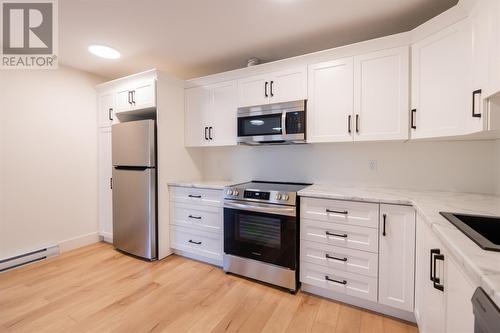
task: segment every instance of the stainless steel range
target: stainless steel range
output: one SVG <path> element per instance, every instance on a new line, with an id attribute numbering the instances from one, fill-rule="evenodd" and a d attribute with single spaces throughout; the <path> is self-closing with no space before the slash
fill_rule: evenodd
<path id="1" fill-rule="evenodd" d="M 299 201 L 297 197 L 297 192 L 311 184 L 253 181 L 224 189 L 224 247 L 223 268 L 225 272 L 230 272 L 286 288 L 295 293 L 298 287 L 298 265 Z"/>

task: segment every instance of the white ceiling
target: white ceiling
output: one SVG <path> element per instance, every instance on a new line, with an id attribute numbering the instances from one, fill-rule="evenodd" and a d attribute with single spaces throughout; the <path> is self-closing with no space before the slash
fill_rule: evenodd
<path id="1" fill-rule="evenodd" d="M 265 61 L 271 61 L 409 30 L 456 4 L 458 0 L 134 0 L 59 0 L 60 58 L 61 63 L 109 78 L 115 78 L 155 67 L 185 79 L 243 67 L 249 57 L 258 57 Z M 93 43 L 103 44 L 116 48 L 123 56 L 118 60 L 100 59 L 86 52 L 88 45 Z"/>

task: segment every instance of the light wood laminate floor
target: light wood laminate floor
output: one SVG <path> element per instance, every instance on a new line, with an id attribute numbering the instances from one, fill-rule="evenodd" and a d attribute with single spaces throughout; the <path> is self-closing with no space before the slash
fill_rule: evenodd
<path id="1" fill-rule="evenodd" d="M 171 256 L 164 260 L 150 263 L 133 258 L 116 251 L 109 244 L 97 243 L 65 254 L 49 260 L 0 274 L 0 332 L 236 332 L 338 332 L 359 333 L 363 332 L 418 333 L 417 328 L 397 320 L 304 293 L 292 294 L 232 275 L 227 275 L 219 268 L 177 256 Z"/>

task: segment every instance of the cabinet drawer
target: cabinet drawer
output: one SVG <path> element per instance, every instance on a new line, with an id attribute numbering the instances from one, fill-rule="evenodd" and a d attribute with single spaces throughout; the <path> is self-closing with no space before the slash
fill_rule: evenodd
<path id="1" fill-rule="evenodd" d="M 306 283 L 312 285 L 329 290 L 376 302 L 377 300 L 377 278 L 369 277 L 348 272 L 333 269 L 319 265 L 316 265 L 301 261 L 301 266 L 300 279 L 302 283 Z"/>
<path id="2" fill-rule="evenodd" d="M 310 263 L 325 266 L 330 268 L 373 277 L 378 277 L 378 256 L 376 253 L 372 253 L 340 247 L 307 241 L 302 241 L 300 252 L 301 260 Z"/>
<path id="3" fill-rule="evenodd" d="M 213 233 L 201 231 L 195 229 L 176 226 L 170 226 L 171 235 L 170 233 L 171 248 L 181 250 L 186 252 L 199 255 L 217 260 L 222 260 L 222 239 L 220 235 Z"/>
<path id="4" fill-rule="evenodd" d="M 378 229 L 361 227 L 329 222 L 322 222 L 305 219 L 301 223 L 301 239 L 315 242 L 360 250 L 376 253 L 378 252 Z"/>
<path id="5" fill-rule="evenodd" d="M 222 229 L 222 219 L 221 208 L 217 207 L 185 204 L 179 203 L 171 203 L 170 216 L 170 224 L 198 229 L 203 231 L 220 233 Z"/>
<path id="6" fill-rule="evenodd" d="M 379 204 L 325 199 L 303 198 L 301 200 L 301 216 L 304 218 L 328 222 L 332 222 L 351 225 L 378 228 L 379 222 Z"/>
<path id="7" fill-rule="evenodd" d="M 223 191 L 221 190 L 204 189 L 187 187 L 170 187 L 170 200 L 175 202 L 182 203 L 213 206 L 222 206 L 223 195 Z"/>

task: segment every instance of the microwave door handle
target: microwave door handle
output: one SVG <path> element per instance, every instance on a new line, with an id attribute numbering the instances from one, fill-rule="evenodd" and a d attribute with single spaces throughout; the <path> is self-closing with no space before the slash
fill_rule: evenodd
<path id="1" fill-rule="evenodd" d="M 287 112 L 283 112 L 282 115 L 282 120 L 281 124 L 282 134 L 283 138 L 286 138 L 287 135 L 286 130 L 286 118 Z"/>

